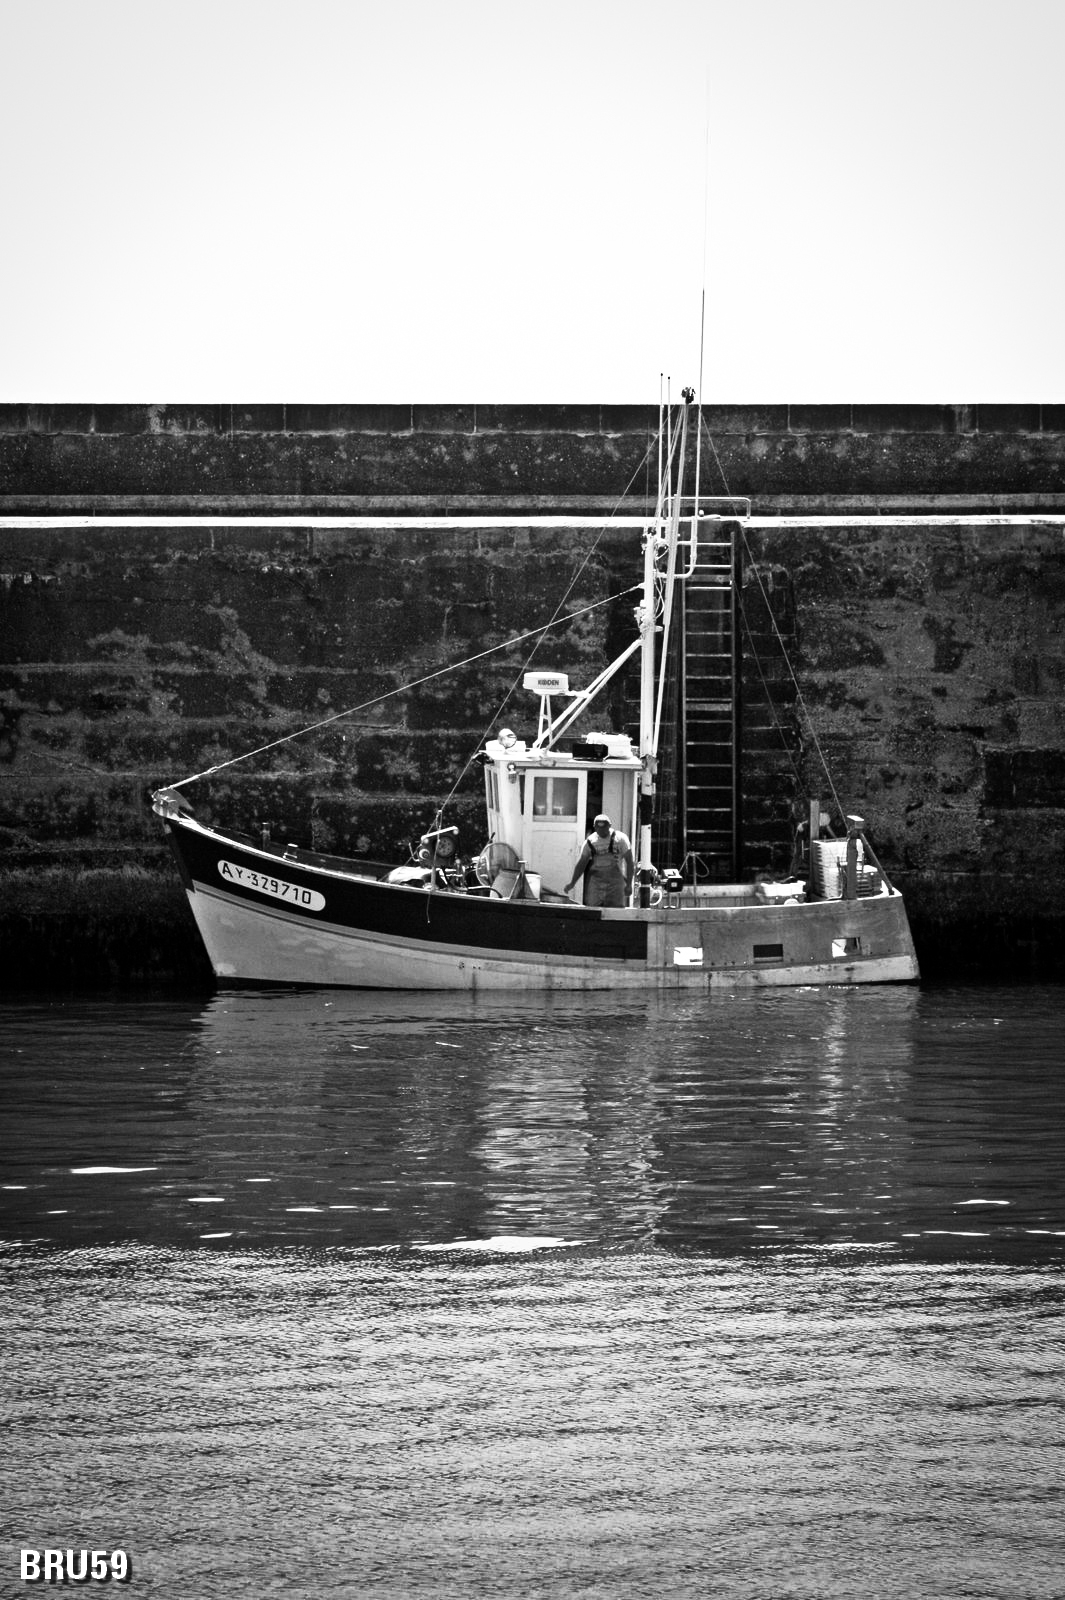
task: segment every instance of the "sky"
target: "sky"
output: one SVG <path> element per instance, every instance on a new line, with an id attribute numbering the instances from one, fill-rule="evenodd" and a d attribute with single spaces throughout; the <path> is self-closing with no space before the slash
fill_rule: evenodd
<path id="1" fill-rule="evenodd" d="M 707 403 L 1065 402 L 1061 78 L 1065 4 L 1056 0 L 516 0 L 170 0 L 0 0 L 0 401 L 103 402 L 657 403 L 662 384 L 696 386 Z"/>

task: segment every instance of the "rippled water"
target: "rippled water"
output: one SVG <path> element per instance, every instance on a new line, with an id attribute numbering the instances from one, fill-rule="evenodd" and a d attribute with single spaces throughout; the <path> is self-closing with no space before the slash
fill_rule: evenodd
<path id="1" fill-rule="evenodd" d="M 1051 1597 L 1065 1592 L 1061 1518 L 1065 1224 L 1062 990 L 854 990 L 679 999 L 228 995 L 204 1005 L 134 1001 L 7 1005 L 2 1010 L 4 1134 L 0 1219 L 5 1397 L 0 1593 L 17 1592 L 20 1547 L 126 1548 L 134 1561 L 133 1591 L 190 1600 L 267 1595 L 895 1597 Z"/>

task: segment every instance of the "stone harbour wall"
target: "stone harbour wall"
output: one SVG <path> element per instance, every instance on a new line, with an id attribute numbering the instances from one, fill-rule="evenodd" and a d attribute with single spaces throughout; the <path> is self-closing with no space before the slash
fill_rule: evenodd
<path id="1" fill-rule="evenodd" d="M 924 969 L 928 974 L 1063 975 L 1061 903 L 1065 881 L 1065 544 L 1061 529 L 1041 526 L 919 528 L 887 526 L 769 532 L 748 535 L 796 668 L 797 688 L 778 667 L 770 691 L 791 721 L 801 782 L 778 752 L 774 766 L 781 792 L 830 796 L 829 777 L 845 809 L 865 815 L 875 850 L 906 897 Z M 764 719 L 755 708 L 767 700 L 748 669 L 748 722 L 762 721 L 763 775 L 774 767 Z"/>
<path id="2" fill-rule="evenodd" d="M 655 457 L 645 458 L 658 424 L 657 407 L 593 406 L 235 405 L 183 406 L 0 405 L 0 504 L 7 508 L 162 508 L 278 504 L 335 509 L 359 501 L 387 501 L 393 508 L 430 498 L 438 509 L 484 503 L 486 497 L 582 500 L 654 492 Z M 817 506 L 904 495 L 964 502 L 1021 493 L 1037 499 L 1065 495 L 1065 405 L 772 406 L 709 406 L 702 415 L 713 449 L 705 448 L 702 489 Z"/>
<path id="3" fill-rule="evenodd" d="M 485 653 L 564 611 L 591 610 L 541 644 L 535 657 L 583 684 L 630 638 L 640 536 L 605 521 L 610 509 L 642 513 L 654 482 L 656 409 L 605 407 L 39 407 L 0 407 L 0 922 L 6 987 L 209 982 L 206 966 L 148 795 L 154 787 L 218 765 L 222 770 L 184 791 L 203 818 L 369 859 L 399 859 L 445 799 L 469 849 L 481 844 L 481 767 L 464 768 L 485 734 L 505 722 L 531 733 L 536 705 L 519 687 L 533 640 Z M 743 556 L 743 871 L 787 866 L 806 792 L 832 798 L 822 754 L 844 809 L 860 809 L 885 868 L 904 891 L 927 976 L 1062 976 L 1065 872 L 1065 555 L 1061 528 L 1028 521 L 991 527 L 862 521 L 915 513 L 1031 516 L 1065 510 L 1065 407 L 716 407 L 701 457 L 705 492 L 752 496 L 758 515 L 848 515 L 849 526 L 750 528 Z M 536 517 L 556 510 L 604 514 L 603 529 L 301 527 L 285 517 L 462 513 Z M 583 726 L 628 726 L 631 685 L 621 684 Z M 89 526 L 46 526 L 48 517 L 92 516 Z M 207 518 L 203 525 L 160 525 L 165 516 Z M 318 720 L 318 731 L 276 742 Z"/>

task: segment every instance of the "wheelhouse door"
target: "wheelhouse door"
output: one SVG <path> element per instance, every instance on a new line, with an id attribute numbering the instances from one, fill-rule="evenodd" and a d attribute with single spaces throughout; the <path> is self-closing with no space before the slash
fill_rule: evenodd
<path id="1" fill-rule="evenodd" d="M 526 778 L 525 807 L 526 858 L 529 869 L 540 874 L 543 886 L 560 892 L 572 874 L 585 837 L 584 825 L 586 802 L 587 771 L 531 773 Z"/>

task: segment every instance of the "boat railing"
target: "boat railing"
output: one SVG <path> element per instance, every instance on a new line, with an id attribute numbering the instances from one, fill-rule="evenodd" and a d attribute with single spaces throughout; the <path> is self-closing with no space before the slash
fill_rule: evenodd
<path id="1" fill-rule="evenodd" d="M 708 496 L 707 495 L 673 497 L 665 504 L 666 521 L 677 511 L 678 533 L 676 549 L 679 558 L 677 576 L 684 582 L 694 574 L 699 558 L 700 528 L 705 524 L 743 523 L 750 518 L 752 507 L 750 498 L 745 496 Z"/>
<path id="2" fill-rule="evenodd" d="M 694 514 L 697 505 L 699 520 L 710 518 L 743 521 L 750 518 L 752 506 L 750 496 L 709 496 L 700 494 L 699 496 L 689 495 L 682 495 L 679 500 L 681 520 L 690 520 Z"/>

